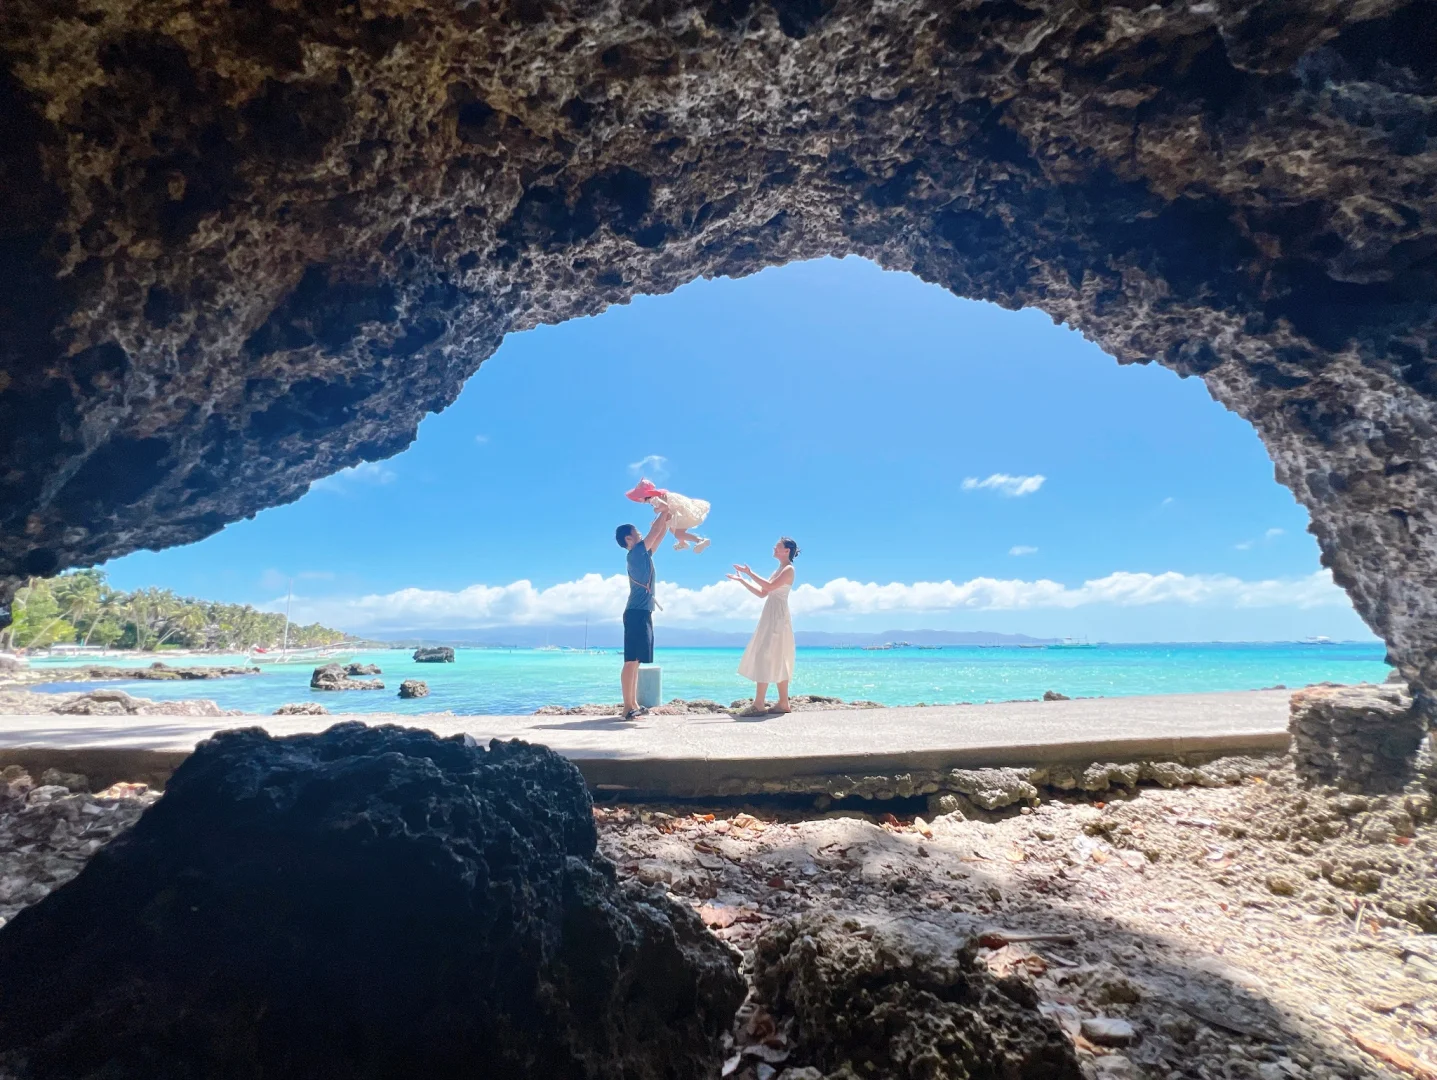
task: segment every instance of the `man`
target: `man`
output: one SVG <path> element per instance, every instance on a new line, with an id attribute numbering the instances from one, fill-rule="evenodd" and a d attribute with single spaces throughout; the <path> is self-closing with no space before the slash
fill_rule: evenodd
<path id="1" fill-rule="evenodd" d="M 624 719 L 632 720 L 646 713 L 637 703 L 637 685 L 640 664 L 653 662 L 653 638 L 652 613 L 656 605 L 654 591 L 656 581 L 652 553 L 666 534 L 672 514 L 666 510 L 657 515 L 647 535 L 641 539 L 637 528 L 631 524 L 620 525 L 616 530 L 616 540 L 627 552 L 626 560 L 630 592 L 623 618 L 624 632 L 624 662 L 621 673 Z"/>

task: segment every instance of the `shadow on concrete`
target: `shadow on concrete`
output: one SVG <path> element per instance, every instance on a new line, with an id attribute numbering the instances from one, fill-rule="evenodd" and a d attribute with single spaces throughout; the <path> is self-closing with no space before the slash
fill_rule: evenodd
<path id="1" fill-rule="evenodd" d="M 533 725 L 534 729 L 547 730 L 607 730 L 628 731 L 639 730 L 638 722 L 626 720 L 619 716 L 613 717 L 602 717 L 558 723 L 538 724 Z"/>

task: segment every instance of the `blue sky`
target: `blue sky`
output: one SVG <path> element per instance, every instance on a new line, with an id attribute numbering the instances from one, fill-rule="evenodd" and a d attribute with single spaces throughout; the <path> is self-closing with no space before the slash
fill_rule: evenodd
<path id="1" fill-rule="evenodd" d="M 1037 310 L 1012 312 L 970 301 L 858 259 L 828 259 L 769 270 L 746 279 L 701 281 L 591 317 L 511 336 L 445 412 L 427 418 L 408 452 L 325 480 L 297 503 L 267 511 L 194 546 L 120 558 L 106 567 L 116 586 L 164 585 L 186 594 L 274 607 L 294 579 L 295 616 L 361 631 L 577 622 L 617 617 L 623 569 L 612 528 L 650 513 L 622 498 L 639 474 L 712 504 L 707 553 L 660 551 L 662 621 L 734 629 L 754 616 L 752 599 L 722 579 L 733 560 L 768 568 L 774 539 L 787 533 L 802 545 L 794 620 L 807 629 L 954 628 L 1134 641 L 1371 637 L 1319 564 L 1306 513 L 1274 479 L 1270 459 L 1250 426 L 1212 401 L 1202 383 L 1154 366 L 1125 366 Z"/>

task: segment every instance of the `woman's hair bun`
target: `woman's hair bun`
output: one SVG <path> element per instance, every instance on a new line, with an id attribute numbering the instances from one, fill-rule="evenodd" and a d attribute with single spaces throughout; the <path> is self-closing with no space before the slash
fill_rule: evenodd
<path id="1" fill-rule="evenodd" d="M 795 560 L 800 553 L 800 549 L 794 540 L 784 536 L 779 542 L 788 549 L 790 561 Z"/>

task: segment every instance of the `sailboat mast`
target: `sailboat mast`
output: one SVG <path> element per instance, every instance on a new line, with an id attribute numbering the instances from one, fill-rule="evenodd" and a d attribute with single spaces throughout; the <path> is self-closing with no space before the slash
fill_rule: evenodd
<path id="1" fill-rule="evenodd" d="M 286 607 L 282 646 L 282 656 L 287 655 L 288 639 L 288 632 L 290 620 L 290 613 L 292 601 L 293 581 L 294 580 L 290 579 Z"/>

